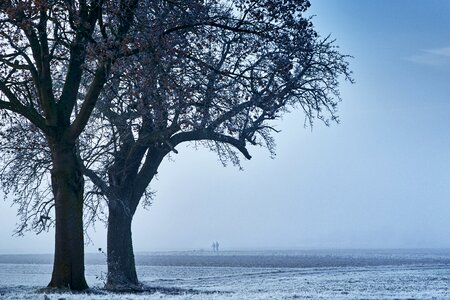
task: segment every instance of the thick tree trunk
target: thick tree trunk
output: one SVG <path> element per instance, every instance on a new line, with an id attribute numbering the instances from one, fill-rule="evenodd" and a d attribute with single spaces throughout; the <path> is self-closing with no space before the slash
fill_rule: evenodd
<path id="1" fill-rule="evenodd" d="M 132 241 L 131 225 L 133 217 L 140 200 L 155 174 L 160 163 L 168 151 L 158 151 L 158 149 L 149 149 L 143 166 L 139 169 L 140 164 L 146 152 L 144 147 L 143 151 L 124 151 L 126 159 L 130 160 L 132 164 L 127 164 L 125 159 L 117 156 L 115 161 L 115 165 L 110 168 L 109 173 L 109 185 L 111 188 L 108 193 L 108 205 L 109 211 L 107 241 L 107 255 L 108 271 L 106 288 L 110 290 L 121 291 L 134 291 L 143 289 L 137 278 Z M 133 157 L 130 152 L 135 154 Z"/>
<path id="2" fill-rule="evenodd" d="M 120 203 L 120 200 L 110 200 L 109 205 L 108 230 L 107 237 L 107 264 L 108 268 L 106 288 L 109 290 L 120 291 L 132 291 L 140 289 L 140 285 L 137 277 L 132 242 L 131 226 L 133 214 L 129 209 L 127 203 Z"/>
<path id="3" fill-rule="evenodd" d="M 48 286 L 52 288 L 67 288 L 71 290 L 84 290 L 88 288 L 85 278 L 84 271 L 84 260 L 83 211 L 83 200 L 84 182 L 81 167 L 75 153 L 75 145 L 72 143 L 52 142 L 51 147 L 53 164 L 53 168 L 51 172 L 52 186 L 55 202 L 55 251 L 52 278 Z"/>

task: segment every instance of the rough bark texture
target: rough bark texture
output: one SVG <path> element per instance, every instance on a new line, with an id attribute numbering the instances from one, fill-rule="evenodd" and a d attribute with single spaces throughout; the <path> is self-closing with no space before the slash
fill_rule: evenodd
<path id="1" fill-rule="evenodd" d="M 71 290 L 84 290 L 88 288 L 84 274 L 84 255 L 83 218 L 83 201 L 84 181 L 80 164 L 75 154 L 75 144 L 59 142 L 51 145 L 53 160 L 53 168 L 51 172 L 52 186 L 55 199 L 55 214 L 56 218 L 55 235 L 55 250 L 52 277 L 48 287 L 55 288 L 67 288 Z"/>
<path id="2" fill-rule="evenodd" d="M 155 175 L 162 160 L 169 150 L 159 150 L 154 148 L 150 148 L 141 169 L 139 169 L 139 163 L 145 155 L 145 151 L 131 151 L 118 153 L 116 159 L 115 165 L 109 169 L 109 183 L 110 189 L 108 193 L 109 207 L 108 229 L 107 240 L 108 271 L 106 288 L 115 291 L 133 291 L 140 290 L 141 286 L 138 280 L 135 264 L 132 241 L 131 227 L 132 219 L 139 203 L 139 201 L 144 194 L 145 190 Z M 129 163 L 119 155 L 123 153 L 135 155 L 124 155 L 130 161 Z M 138 149 L 142 147 L 135 145 Z"/>
<path id="3" fill-rule="evenodd" d="M 125 205 L 116 199 L 115 201 L 110 201 L 108 222 L 107 245 L 107 259 L 108 271 L 106 287 L 108 290 L 121 291 L 125 291 L 140 290 L 140 285 L 137 277 L 132 241 L 131 225 L 133 215 Z"/>

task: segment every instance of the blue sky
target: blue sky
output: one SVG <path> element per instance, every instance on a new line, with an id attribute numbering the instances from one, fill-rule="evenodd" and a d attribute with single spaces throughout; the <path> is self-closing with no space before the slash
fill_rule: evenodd
<path id="1" fill-rule="evenodd" d="M 277 136 L 277 157 L 272 160 L 264 149 L 252 149 L 253 160 L 243 162 L 244 172 L 232 167 L 223 168 L 213 153 L 188 147 L 178 149 L 181 153 L 173 156 L 173 161 L 165 161 L 153 186 L 157 193 L 152 207 L 147 211 L 140 208 L 133 222 L 135 251 L 208 249 L 213 240 L 219 240 L 223 249 L 318 248 L 393 248 L 450 247 L 450 17 L 450 1 L 382 0 L 312 0 L 311 14 L 316 15 L 312 21 L 323 37 L 330 33 L 343 52 L 352 55 L 351 64 L 357 84 L 341 83 L 343 101 L 339 108 L 341 123 L 328 128 L 317 123 L 312 130 L 303 128 L 303 115 L 298 111 L 287 116 L 276 126 L 283 131 Z M 0 220 L 0 252 L 53 252 L 52 233 L 36 236 L 31 233 L 23 238 L 10 237 L 15 222 L 14 211 L 3 201 L 0 205 L 5 217 Z M 105 232 L 102 225 L 98 223 L 96 232 L 90 232 L 94 243 L 87 247 L 87 251 L 106 247 Z"/>

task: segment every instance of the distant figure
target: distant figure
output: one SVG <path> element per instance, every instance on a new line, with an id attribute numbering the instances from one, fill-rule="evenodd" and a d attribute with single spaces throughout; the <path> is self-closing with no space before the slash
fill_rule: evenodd
<path id="1" fill-rule="evenodd" d="M 219 250 L 219 243 L 216 241 L 212 243 L 212 246 L 213 252 L 218 252 Z"/>

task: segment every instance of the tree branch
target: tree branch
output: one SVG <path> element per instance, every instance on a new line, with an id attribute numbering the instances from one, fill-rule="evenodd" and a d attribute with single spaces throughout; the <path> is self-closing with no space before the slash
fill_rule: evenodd
<path id="1" fill-rule="evenodd" d="M 239 28 L 244 24 L 242 23 L 238 24 L 238 26 L 231 26 L 211 21 L 207 21 L 209 22 L 202 22 L 177 26 L 169 29 L 163 32 L 161 35 L 162 36 L 169 34 L 176 31 L 188 29 L 201 26 L 207 26 L 214 27 L 227 30 L 233 32 L 252 34 L 260 34 L 263 32 L 254 30 Z"/>
<path id="2" fill-rule="evenodd" d="M 34 108 L 25 106 L 21 103 L 10 89 L 0 80 L 0 91 L 8 98 L 9 102 L 4 101 L 0 101 L 0 108 L 6 109 L 16 113 L 20 114 L 29 120 L 33 124 L 47 134 L 49 132 L 44 119 Z"/>
<path id="3" fill-rule="evenodd" d="M 141 198 L 151 181 L 157 173 L 157 171 L 162 161 L 165 156 L 169 151 L 165 150 L 161 150 L 155 149 L 150 148 L 147 153 L 145 161 L 136 177 L 133 187 L 132 199 L 133 211 L 135 210 Z"/>
<path id="4" fill-rule="evenodd" d="M 82 163 L 83 174 L 86 176 L 100 189 L 101 193 L 105 195 L 108 199 L 112 197 L 112 193 L 111 190 L 106 182 L 99 177 L 94 171 L 86 167 Z"/>
<path id="5" fill-rule="evenodd" d="M 211 131 L 205 129 L 189 132 L 182 132 L 175 135 L 169 141 L 175 146 L 183 142 L 194 141 L 207 140 L 211 140 L 232 145 L 243 154 L 246 159 L 250 160 L 251 156 L 246 148 L 245 141 L 239 140 L 229 136 Z"/>
<path id="6" fill-rule="evenodd" d="M 72 139 L 76 139 L 81 133 L 85 127 L 94 108 L 101 92 L 103 87 L 107 80 L 108 71 L 109 67 L 109 63 L 102 63 L 96 70 L 94 78 L 89 87 L 79 113 L 74 121 L 70 127 L 68 134 L 68 138 Z"/>
<path id="7" fill-rule="evenodd" d="M 70 58 L 68 68 L 64 85 L 58 106 L 59 110 L 62 115 L 62 119 L 68 122 L 76 101 L 81 82 L 83 70 L 83 65 L 86 59 L 86 52 L 87 42 L 86 38 L 90 38 L 94 30 L 98 15 L 101 8 L 100 1 L 96 1 L 96 3 L 93 3 L 93 7 L 90 13 L 88 13 L 86 4 L 81 5 L 80 12 L 81 24 L 77 29 L 77 33 L 74 41 L 70 49 Z"/>

